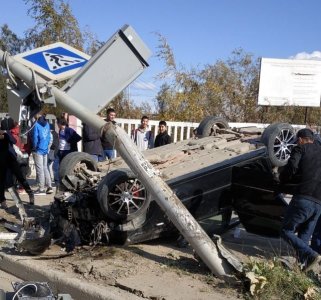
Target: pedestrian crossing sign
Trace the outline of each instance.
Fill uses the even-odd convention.
[[[76,49],[61,42],[56,43],[52,44],[19,54],[14,57],[14,58],[26,66],[31,68],[48,80],[54,80],[58,81],[65,80],[71,77],[81,68],[85,65],[90,58],[90,56]]]

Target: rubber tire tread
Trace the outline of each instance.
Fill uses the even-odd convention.
[[[213,127],[216,123],[219,128],[223,128],[228,129],[230,128],[228,123],[224,118],[220,117],[208,116],[202,120],[197,129],[197,133],[198,137],[205,137],[210,136],[211,130],[212,126]]]
[[[286,123],[273,123],[268,126],[264,131],[261,137],[261,141],[267,148],[268,155],[272,165],[276,167],[280,167],[286,165],[287,161],[280,161],[274,154],[274,142],[276,137],[280,132],[280,131],[284,129],[288,129],[292,131],[294,134],[295,130],[290,124]]]
[[[64,176],[73,174],[74,167],[78,164],[76,163],[82,162],[86,163],[88,169],[92,171],[97,171],[98,169],[97,163],[92,157],[90,154],[83,152],[72,152],[65,156],[61,162],[59,168],[59,175],[60,179],[64,178]]]

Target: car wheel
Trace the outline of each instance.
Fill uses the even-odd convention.
[[[284,123],[275,123],[268,126],[264,131],[261,137],[261,141],[267,148],[268,154],[271,162],[273,166],[278,166],[276,167],[284,166],[287,162],[290,156],[291,151],[296,144],[295,141],[295,133],[294,129],[290,124]]]
[[[202,120],[197,129],[197,133],[198,137],[205,137],[215,135],[215,132],[217,128],[222,129],[227,129],[229,128],[229,124],[224,118],[218,117],[209,116]]]
[[[132,171],[128,169],[120,169],[108,173],[100,183],[97,190],[97,195],[98,201],[103,212],[106,216],[115,221],[120,221],[124,222],[131,221],[145,212],[149,206],[150,200],[149,194],[144,186]]]
[[[72,183],[68,180],[66,180],[66,176],[74,175],[76,179],[77,176],[83,172],[83,168],[92,171],[97,171],[98,167],[97,168],[97,163],[90,154],[82,152],[72,152],[64,157],[60,164],[59,171],[60,180],[67,189],[72,189],[74,190],[77,186],[81,187],[81,179],[83,182],[83,179],[79,178],[79,184],[75,183],[77,182]]]

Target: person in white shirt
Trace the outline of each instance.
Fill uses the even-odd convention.
[[[141,124],[137,129],[133,130],[131,137],[134,142],[137,146],[140,151],[142,151],[153,148],[154,146],[154,139],[152,131],[150,130],[149,129],[148,122],[149,124],[149,119],[146,115],[141,118]]]

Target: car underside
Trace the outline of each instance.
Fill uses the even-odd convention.
[[[198,130],[198,138],[180,142],[145,151],[144,154],[158,171],[160,175],[208,234],[219,234],[236,224],[231,222],[232,211],[236,212],[241,223],[250,232],[277,237],[287,203],[282,194],[291,192],[289,186],[282,186],[274,180],[273,171],[274,166],[282,167],[286,162],[293,146],[294,128],[284,123],[271,125],[262,133],[247,129],[232,131],[221,118],[206,118]],[[98,243],[109,243],[132,244],[179,233],[178,231],[141,182],[138,175],[133,173],[121,158],[97,164],[87,153],[76,152],[68,155],[62,162],[60,168],[60,191],[56,196],[51,208],[50,231],[54,238],[66,244],[68,250],[82,243],[94,245]]]

